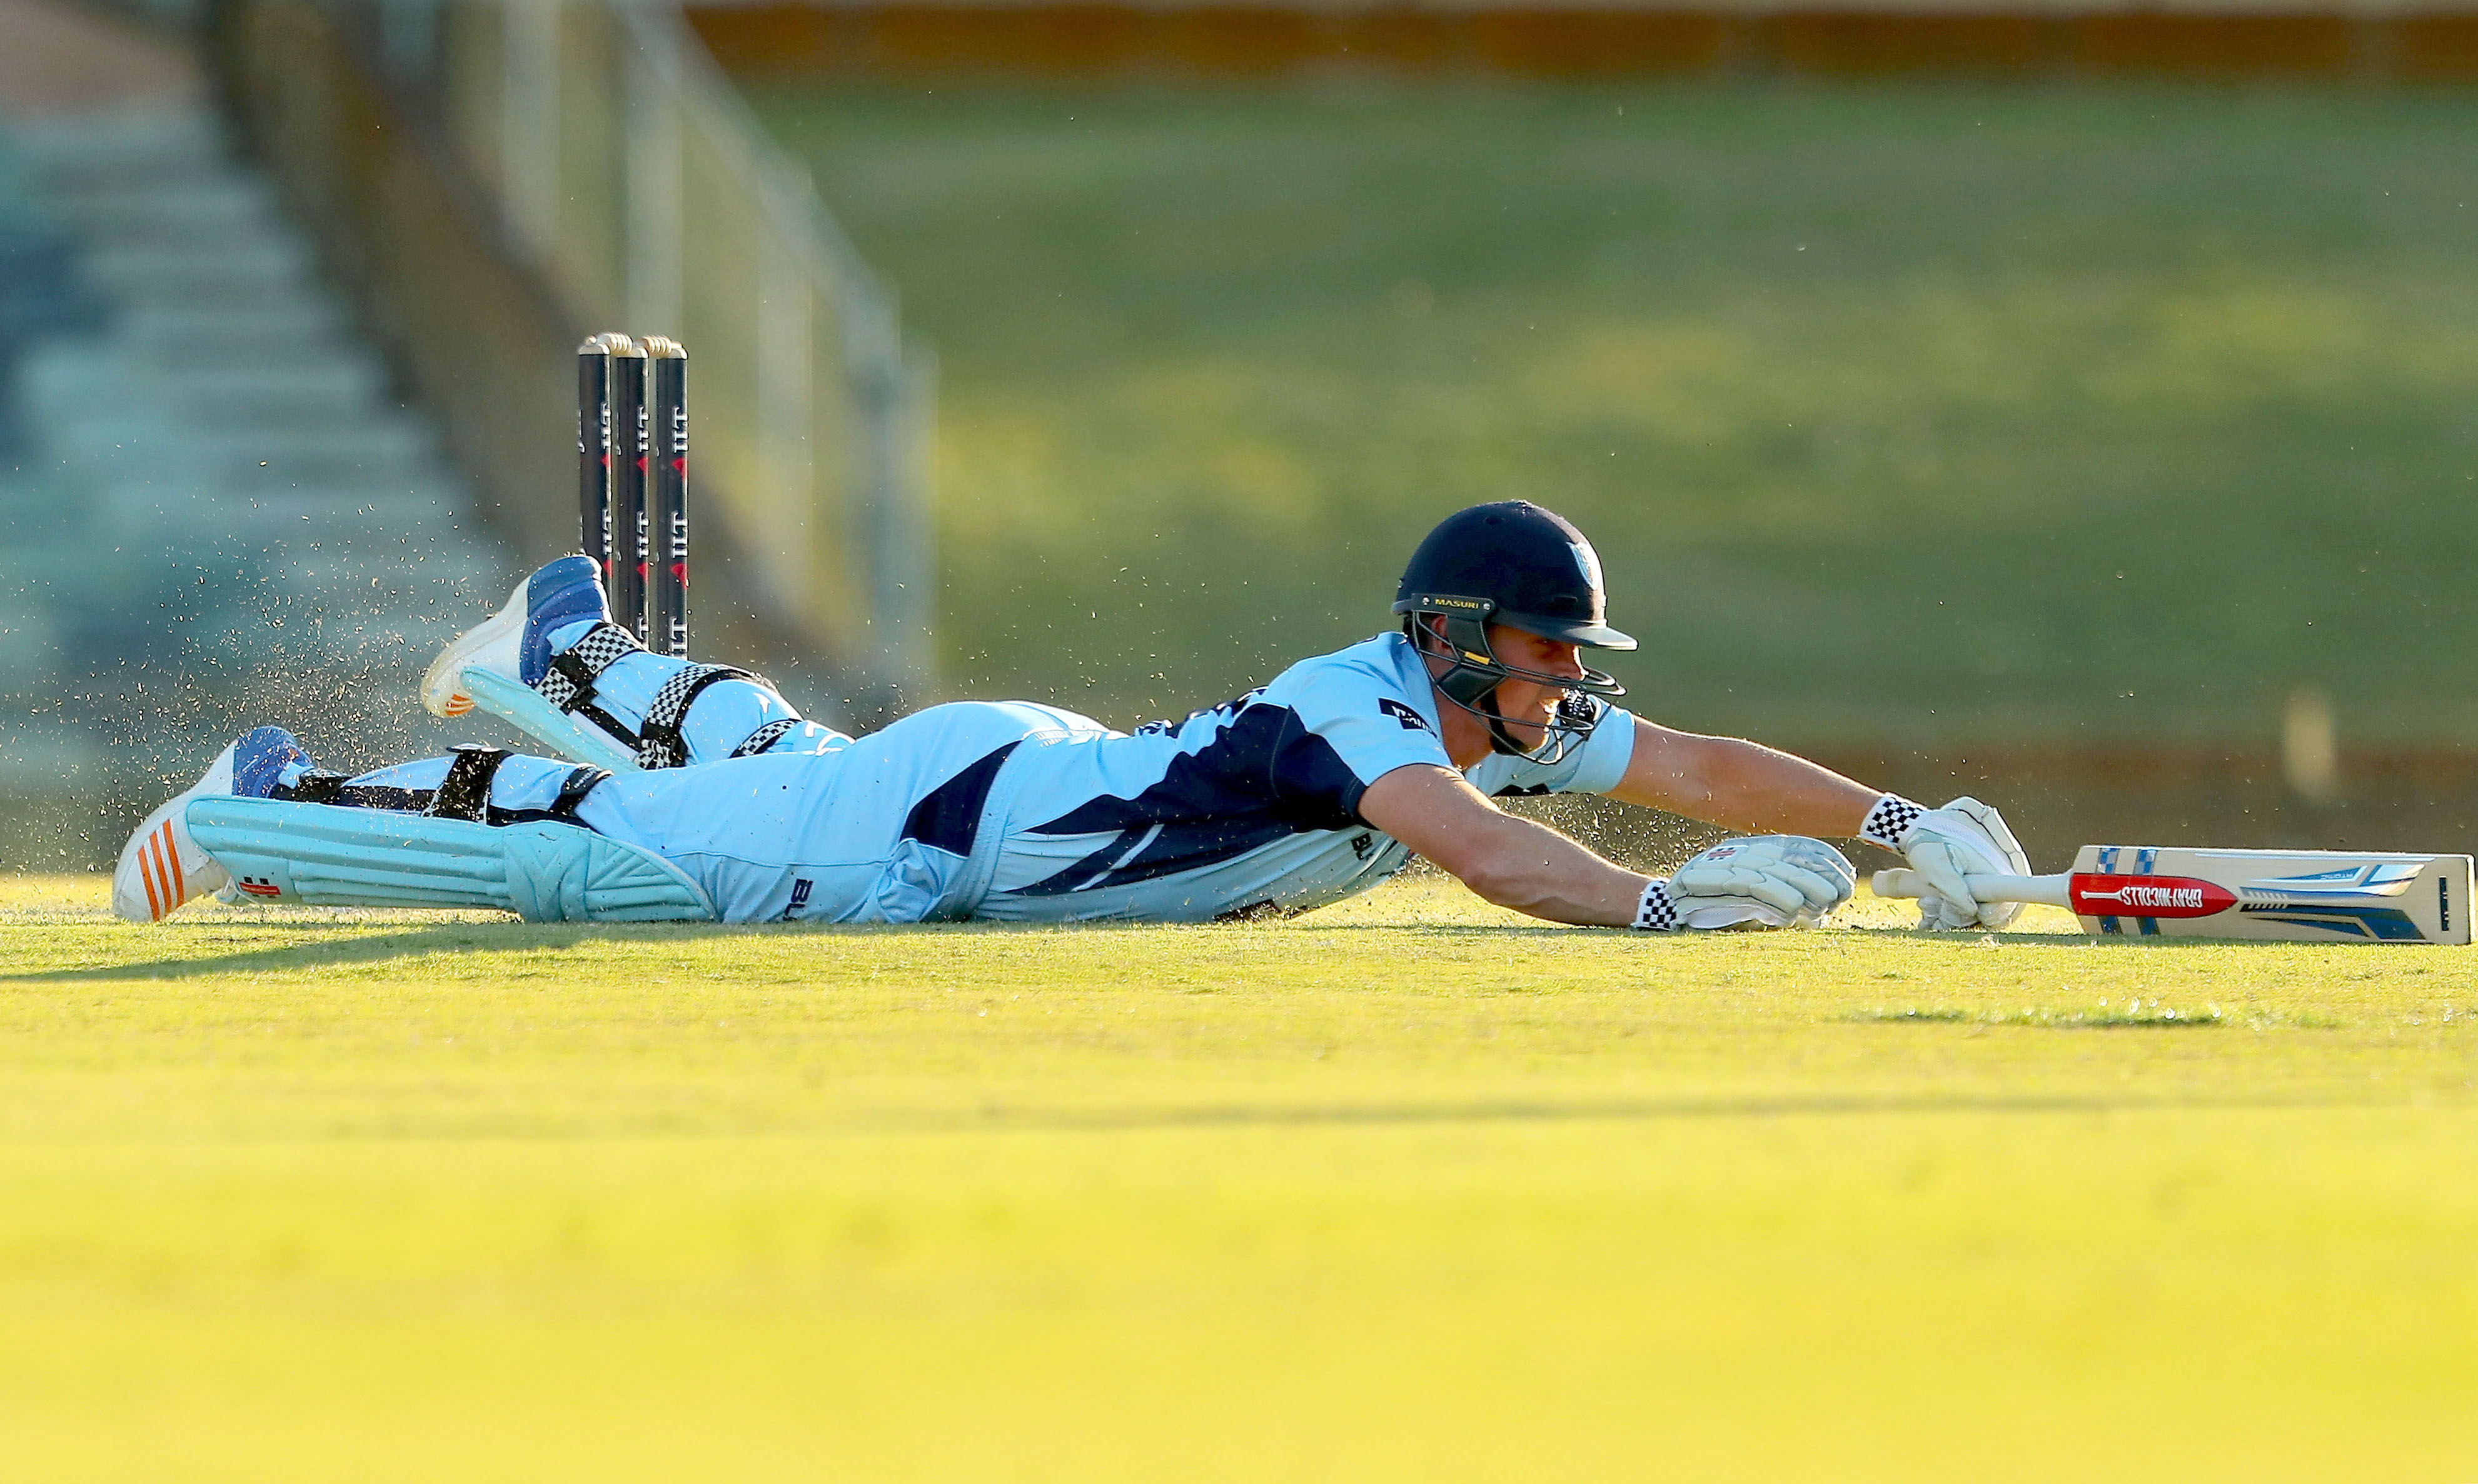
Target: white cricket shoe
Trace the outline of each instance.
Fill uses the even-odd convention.
[[[493,714],[569,758],[619,771],[638,769],[637,739],[614,735],[590,717],[554,707],[541,688],[553,667],[549,635],[575,624],[606,625],[611,617],[594,561],[572,553],[553,560],[527,578],[494,616],[449,642],[431,664],[421,686],[422,704],[435,716],[453,719],[478,709]]]
[[[517,657],[523,627],[527,584],[521,582],[507,603],[488,619],[451,640],[435,658],[424,674],[419,692],[422,705],[432,716],[452,719],[466,716],[475,709],[475,699],[462,684],[463,671],[469,666],[514,675],[518,669]]]
[[[468,668],[482,670],[527,688],[539,685],[550,667],[549,633],[576,621],[606,622],[611,617],[600,585],[598,565],[581,554],[556,558],[522,581],[497,614],[445,644],[426,671],[421,688],[421,703],[434,716],[452,719],[473,711],[477,700],[463,679]]]
[[[266,725],[247,732],[220,753],[197,783],[151,812],[122,847],[114,877],[113,907],[116,916],[129,921],[159,921],[187,902],[222,890],[230,884],[230,874],[198,845],[188,831],[184,814],[190,801],[206,794],[267,797],[290,763],[309,763],[309,755],[289,730]]]

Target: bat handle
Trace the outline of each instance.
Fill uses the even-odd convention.
[[[1969,877],[1973,893],[1981,901],[2000,901],[2069,907],[2068,873],[2037,876],[1984,875]],[[1925,891],[1925,882],[1917,871],[1907,868],[1892,868],[1875,872],[1870,883],[1875,895],[1885,898],[1916,898]]]

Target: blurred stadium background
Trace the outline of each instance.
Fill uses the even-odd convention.
[[[1613,666],[1656,717],[1755,734],[1921,796],[1979,789],[2006,804],[2043,867],[2095,837],[2453,848],[2478,824],[2478,699],[2462,673],[2478,619],[2465,573],[2478,547],[2478,13],[2376,7],[1267,5],[1078,4],[126,3],[0,0],[0,860],[49,868],[105,861],[139,807],[246,719],[294,719],[322,754],[362,763],[439,741],[411,695],[431,648],[571,535],[573,432],[567,353],[589,329],[677,334],[693,353],[700,649],[768,668],[808,708],[859,724],[946,695],[1037,695],[1127,725],[1218,700],[1378,626],[1408,544],[1455,505],[1522,494],[1574,516],[1602,546],[1620,621],[1649,642]]]

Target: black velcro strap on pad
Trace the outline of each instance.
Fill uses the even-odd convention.
[[[768,751],[789,733],[804,723],[802,718],[796,716],[777,718],[763,724],[729,754],[732,759],[761,755]]]
[[[586,718],[633,752],[642,747],[640,736],[601,707],[581,704],[573,708],[573,714]]]
[[[305,772],[291,784],[277,783],[270,791],[268,796],[276,800],[326,804],[336,803],[350,776],[340,772],[314,769]]]
[[[337,791],[336,796],[324,801],[337,806],[385,810],[407,813],[425,813],[436,791],[404,789],[391,786],[367,785],[347,785]]]
[[[277,784],[267,795],[276,801],[311,803],[339,807],[373,809],[408,813],[425,813],[437,791],[406,789],[394,786],[351,784],[347,774],[314,769],[291,784]]]
[[[614,775],[609,769],[588,765],[577,767],[566,779],[549,811],[552,817],[574,820],[578,807],[592,791]]]
[[[680,731],[689,710],[697,696],[714,684],[734,679],[764,685],[762,679],[749,671],[731,666],[688,665],[671,676],[648,704],[640,732],[636,755],[641,768],[655,769],[683,766],[688,760],[689,749]]]
[[[492,779],[510,755],[505,749],[466,742],[453,747],[448,771],[421,813],[430,817],[486,822],[490,814],[489,795]]]
[[[616,623],[598,623],[566,650],[550,656],[549,668],[534,689],[555,707],[565,712],[576,712],[593,697],[599,675],[615,663],[632,653],[645,652],[636,637]]]
[[[558,793],[549,806],[543,808],[502,808],[496,805],[490,806],[485,822],[493,826],[551,822],[590,829],[577,816],[579,806],[594,789],[613,776],[610,770],[590,765],[577,767],[567,775]]]
[[[537,689],[560,710],[571,712],[583,705],[594,695],[598,672],[570,651],[551,656],[548,669]]]

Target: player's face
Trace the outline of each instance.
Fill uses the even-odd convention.
[[[1488,629],[1490,645],[1498,660],[1509,667],[1580,681],[1584,673],[1578,645],[1493,624]],[[1496,691],[1496,709],[1508,724],[1507,729],[1518,744],[1535,748],[1546,741],[1547,730],[1564,688],[1548,684],[1510,678],[1500,683]]]

